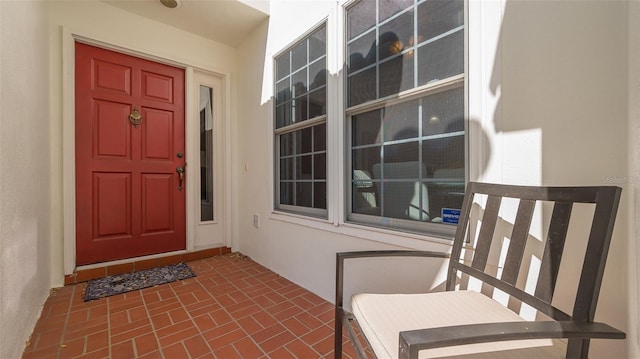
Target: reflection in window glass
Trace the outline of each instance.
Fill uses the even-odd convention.
[[[432,0],[415,2],[408,0],[360,0],[347,9],[347,74],[348,94],[347,99],[349,107],[373,100],[390,96],[428,83],[434,80],[440,80],[464,73],[464,0]],[[379,20],[374,16],[379,13]]]
[[[210,221],[214,219],[213,196],[213,103],[213,89],[206,86],[200,86],[200,182],[201,204],[201,221]]]
[[[442,208],[460,208],[464,183],[465,154],[463,109],[464,101],[462,86],[453,89],[399,104],[385,107],[382,111],[376,110],[354,116],[351,123],[352,141],[352,213],[364,214],[398,219],[439,222]]]
[[[324,25],[294,44],[275,58],[276,80],[274,86],[276,93],[274,110],[275,124],[276,162],[279,168],[275,170],[276,182],[276,209],[323,217],[327,216],[326,193],[327,186],[326,151],[327,77],[326,44],[326,29]]]

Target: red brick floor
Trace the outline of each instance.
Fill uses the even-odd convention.
[[[227,254],[199,260],[188,263],[197,276],[186,280],[87,302],[82,301],[86,282],[53,290],[23,354],[23,359],[70,358],[225,358],[333,358],[333,337],[334,309],[332,304],[245,257]],[[355,358],[353,346],[345,339],[344,358]]]

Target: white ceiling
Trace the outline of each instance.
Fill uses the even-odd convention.
[[[269,4],[267,0],[259,0],[255,1],[247,0],[180,0],[180,6],[172,9],[168,8],[161,4],[159,0],[100,0],[106,3],[141,16],[155,20],[172,26],[236,48],[254,28],[268,17],[268,8]]]

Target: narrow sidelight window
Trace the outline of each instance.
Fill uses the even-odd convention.
[[[200,90],[200,181],[201,205],[201,221],[210,221],[214,219],[213,184],[213,110],[213,89],[209,87],[200,85]]]

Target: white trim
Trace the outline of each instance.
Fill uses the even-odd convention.
[[[185,70],[185,90],[184,113],[185,141],[185,174],[187,179],[185,189],[186,202],[185,205],[186,216],[185,220],[186,240],[186,250],[189,251],[193,250],[195,246],[195,232],[190,225],[196,214],[192,211],[192,204],[194,201],[194,197],[198,191],[194,191],[195,187],[189,184],[189,178],[197,177],[194,167],[188,165],[192,158],[196,158],[193,151],[189,151],[189,146],[196,140],[191,136],[190,125],[191,121],[190,120],[194,114],[189,100],[193,98],[193,92],[190,85],[193,83],[193,68],[187,67]]]
[[[323,219],[301,215],[293,213],[275,211],[270,214],[270,219],[300,226],[361,239],[397,246],[408,248],[429,248],[430,244],[434,243],[440,245],[451,246],[453,239],[401,231],[393,229],[369,226],[350,222],[335,225],[330,221]]]
[[[282,211],[315,217],[330,218],[331,212],[329,205],[330,201],[330,161],[332,149],[328,143],[330,136],[327,124],[329,112],[330,75],[329,64],[329,24],[327,16],[271,57],[274,80],[272,84],[275,94],[277,86],[277,77],[276,58],[293,50],[298,44],[308,40],[315,32],[324,28],[325,36],[325,54],[311,62],[307,60],[306,65],[292,73],[290,72],[284,77],[292,78],[294,73],[310,67],[310,64],[325,61],[326,77],[325,92],[326,110],[325,114],[296,123],[290,124],[276,129],[275,119],[276,103],[275,97],[272,101],[270,128],[271,138],[269,142],[272,153],[271,167],[272,171],[271,178],[272,187],[270,191],[272,199],[271,206],[272,211]],[[276,137],[286,133],[298,131],[325,123],[325,155],[326,169],[325,184],[326,198],[325,209],[283,204],[280,203],[280,146],[276,142]],[[308,91],[307,95],[322,88],[322,86],[312,91]],[[290,61],[290,70],[292,65]]]
[[[188,128],[189,136],[194,137],[190,144],[189,149],[192,153],[197,154],[192,161],[193,174],[189,184],[194,189],[194,194],[191,198],[192,202],[189,207],[193,212],[193,221],[191,225],[194,229],[194,240],[195,248],[208,247],[216,244],[212,243],[197,244],[199,234],[206,232],[212,233],[211,237],[223,238],[222,244],[228,246],[230,242],[229,234],[232,226],[230,222],[231,204],[229,197],[231,179],[226,174],[230,173],[229,164],[229,155],[232,151],[230,147],[232,142],[229,137],[230,120],[226,115],[230,113],[227,109],[228,104],[225,100],[227,96],[226,84],[228,79],[226,76],[203,70],[193,70],[192,90],[196,91],[200,86],[206,86],[213,89],[213,144],[214,162],[213,176],[214,180],[213,185],[214,220],[208,221],[200,221],[201,213],[199,197],[200,186],[199,125],[199,115],[196,111],[199,106],[199,96],[193,96],[189,105],[193,111],[193,118]],[[216,226],[220,228],[220,233],[213,234]]]
[[[327,53],[328,59],[327,64],[329,75],[327,82],[327,105],[327,160],[328,164],[327,173],[327,206],[329,214],[328,219],[332,222],[333,226],[337,227],[344,222],[345,216],[343,206],[345,202],[344,185],[344,155],[345,151],[344,130],[344,121],[345,117],[343,103],[344,91],[343,93],[344,74],[342,70],[344,56],[343,45],[344,10],[337,2],[333,11],[327,19]]]
[[[62,90],[63,94],[62,99],[62,155],[63,213],[63,254],[64,274],[72,274],[76,266],[76,235],[75,196],[75,95],[75,46],[73,34],[68,29],[63,27],[62,30]]]
[[[233,213],[232,208],[234,203],[233,198],[233,183],[236,182],[232,176],[238,172],[233,169],[232,163],[236,163],[232,157],[234,153],[231,146],[235,142],[232,136],[233,133],[232,126],[236,126],[237,121],[233,121],[231,117],[231,83],[230,74],[222,74],[223,90],[221,101],[224,105],[222,115],[223,121],[224,143],[223,150],[224,172],[225,174],[223,208],[226,224],[223,231],[224,235],[223,243],[227,246],[237,250],[237,244],[234,239],[233,224]]]
[[[230,86],[229,81],[230,73],[198,65],[193,65],[180,59],[176,55],[170,56],[161,55],[149,50],[136,50],[111,39],[106,39],[101,35],[84,31],[78,31],[62,26],[62,140],[62,152],[63,162],[62,166],[63,198],[63,266],[65,275],[72,274],[76,268],[75,177],[75,41],[161,63],[185,69],[185,148],[189,147],[190,141],[194,140],[187,135],[189,118],[193,117],[192,110],[188,104],[192,96],[193,69],[197,69],[224,77],[226,83],[225,94],[229,94]],[[193,222],[194,212],[189,210],[189,205],[193,200],[193,190],[186,186],[186,250],[191,252],[195,247],[193,228],[189,225]],[[222,99],[225,104],[225,116],[230,113],[230,105],[227,97]],[[194,177],[193,170],[186,166],[186,177]],[[230,229],[226,229],[224,245],[228,245],[227,240]],[[191,155],[186,151],[185,160],[188,164]],[[230,196],[227,189],[226,196]],[[229,213],[231,209],[225,208]],[[228,214],[227,221],[231,218]],[[227,148],[227,153],[231,151]],[[225,161],[227,166],[229,161]]]
[[[378,109],[396,104],[431,95],[458,87],[459,84],[465,80],[465,74],[460,74],[441,80],[440,80],[404,91],[400,93],[374,100],[372,100],[347,108],[345,112],[350,116]]]

